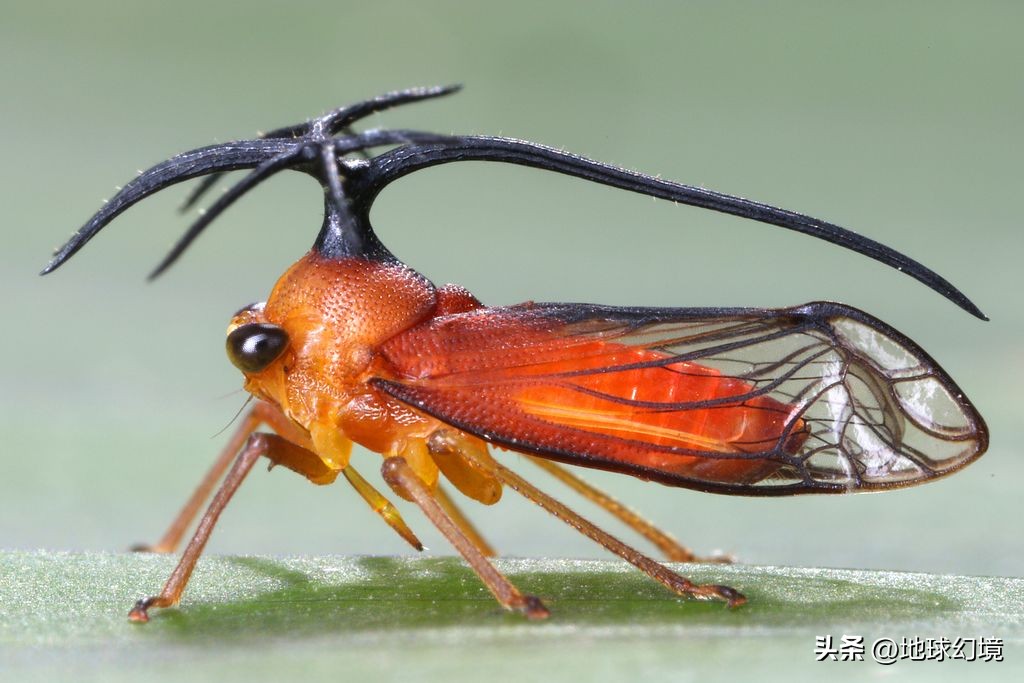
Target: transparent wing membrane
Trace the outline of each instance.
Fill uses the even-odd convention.
[[[386,350],[405,376],[380,380],[377,386],[437,417],[501,445],[576,464],[621,471],[670,484],[706,490],[755,495],[883,489],[910,485],[948,474],[978,457],[988,445],[983,419],[944,371],[910,339],[861,311],[833,303],[815,303],[792,309],[627,309],[578,305],[545,304],[492,309],[441,318],[393,343]],[[443,348],[444,363],[414,357],[414,348]]]

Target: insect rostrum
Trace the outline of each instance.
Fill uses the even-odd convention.
[[[529,142],[499,137],[441,135],[413,130],[351,130],[360,119],[385,108],[451,93],[450,87],[395,91],[253,139],[198,148],[157,165],[132,180],[59,251],[43,273],[56,269],[126,208],[169,185],[206,175],[185,204],[191,207],[228,171],[249,169],[185,234],[152,275],[162,273],[217,216],[260,182],[283,170],[298,170],[317,179],[325,190],[324,221],[312,249],[279,278],[266,302],[243,308],[228,325],[228,353],[256,402],[212,469],[153,551],[173,552],[218,480],[224,479],[178,566],[160,594],[139,602],[129,616],[145,622],[150,608],[176,604],[220,512],[261,455],[322,485],[342,475],[387,523],[414,547],[422,547],[393,504],[357,473],[349,458],[353,441],[383,455],[382,477],[396,495],[417,504],[474,569],[502,605],[536,619],[549,614],[538,598],[521,593],[486,560],[494,552],[446,491],[447,486],[484,504],[495,504],[508,487],[556,515],[680,595],[744,603],[742,594],[726,586],[696,585],[593,525],[492,458],[487,444],[521,452],[652,541],[670,560],[698,560],[667,534],[555,463],[617,471],[670,485],[738,495],[833,493],[905,487],[949,474],[979,457],[988,445],[983,419],[949,376],[918,345],[875,317],[841,304],[820,302],[784,309],[728,308],[617,308],[586,304],[534,304],[488,308],[459,285],[436,286],[400,261],[376,238],[368,218],[373,201],[385,186],[407,174],[444,163],[475,160],[525,165],[743,217],[812,235],[899,268],[979,318],[985,317],[963,294],[936,273],[888,247],[829,223],[759,203],[619,169]]]

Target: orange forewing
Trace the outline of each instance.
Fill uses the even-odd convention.
[[[781,440],[794,453],[806,437],[802,424],[792,418],[796,408],[767,396],[751,396],[753,385],[696,362],[668,362],[671,357],[663,351],[581,334],[545,319],[509,313],[509,309],[483,309],[474,313],[436,319],[386,343],[381,350],[405,381],[379,383],[392,394],[466,430],[516,448],[590,466],[666,473],[689,479],[727,484],[753,484],[779,467],[779,462],[751,455],[771,450]]]
[[[530,304],[501,308],[442,306],[438,315],[395,336],[378,347],[386,371],[370,380],[378,389],[449,424],[501,446],[583,466],[627,472],[642,478],[711,491],[757,495],[870,490],[906,486],[951,473],[981,455],[988,442],[983,420],[946,373],[917,345],[879,320],[850,307],[820,301],[791,309],[629,309],[570,304]]]

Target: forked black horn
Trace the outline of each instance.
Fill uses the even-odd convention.
[[[981,320],[988,319],[972,301],[943,277],[911,258],[874,240],[834,224],[773,206],[703,188],[678,183],[616,167],[535,143],[508,138],[484,136],[451,136],[434,144],[399,147],[376,156],[366,172],[353,182],[352,195],[357,211],[366,211],[382,189],[402,176],[433,166],[460,161],[490,161],[514,164],[547,170],[638,193],[741,217],[807,234],[866,256],[896,269],[916,279]]]
[[[361,254],[356,245],[361,243],[381,245],[374,236],[367,220],[357,220],[352,213],[337,167],[339,162],[349,168],[342,156],[379,146],[437,142],[445,138],[434,134],[408,130],[371,130],[348,137],[321,141],[300,139],[291,143],[291,148],[262,162],[215,201],[187,230],[148,277],[153,280],[172,265],[210,223],[241,197],[262,182],[278,172],[287,169],[304,171],[319,180],[325,191],[325,198],[331,209],[325,212],[325,222],[317,243],[324,241],[323,236],[347,226],[346,234],[327,241],[332,244],[340,242],[348,245],[346,252],[335,254],[317,249],[329,257],[371,255],[376,259],[377,249]]]
[[[253,170],[212,204],[206,213],[194,222],[150,276],[155,277],[168,268],[215,218],[252,188],[283,169],[299,170],[317,178],[325,190],[325,218],[313,248],[328,258],[361,257],[387,261],[394,258],[376,237],[367,218],[374,199],[384,187],[403,176],[425,168],[458,161],[488,161],[517,164],[547,170],[622,189],[750,219],[800,232],[857,252],[910,275],[978,318],[987,319],[974,303],[944,278],[916,261],[880,243],[826,221],[746,199],[625,170],[534,143],[507,138],[479,136],[447,136],[408,130],[374,130],[353,134],[350,125],[371,114],[400,105],[454,93],[459,85],[396,91],[335,110],[303,124],[275,129],[256,139],[206,147],[187,152],[155,166],[126,185],[58,251],[41,274],[55,270],[124,210],[161,189],[196,177],[208,176],[185,201],[190,207],[228,171],[247,169]],[[343,158],[347,155],[382,146],[398,147],[362,161]]]
[[[60,266],[78,251],[104,227],[133,205],[159,191],[175,184],[211,173],[223,172],[255,167],[276,156],[289,150],[288,142],[276,140],[248,140],[205,147],[183,153],[152,167],[129,182],[77,231],[56,253],[41,273],[45,275]]]
[[[305,123],[275,129],[260,135],[260,139],[288,139],[311,136],[317,128],[326,136],[333,136],[343,132],[347,137],[355,134],[350,129],[354,123],[375,113],[401,105],[439,97],[454,93],[461,89],[461,85],[454,84],[446,86],[422,87],[390,92],[368,100],[338,108]],[[223,174],[216,173],[204,179],[182,205],[181,209],[186,210],[194,206],[203,195],[213,187]]]
[[[205,147],[180,154],[147,170],[128,183],[111,199],[56,252],[41,274],[48,274],[64,263],[116,217],[139,201],[169,186],[202,176],[208,176],[189,197],[185,204],[192,205],[226,172],[244,169],[254,170],[218,200],[186,232],[151,274],[151,279],[162,273],[175,261],[210,222],[247,192],[280,170],[289,169],[301,170],[317,178],[333,200],[336,214],[340,216],[350,213],[344,197],[332,180],[338,173],[335,161],[345,155],[377,146],[439,141],[443,136],[415,131],[369,131],[335,139],[334,135],[349,128],[355,122],[372,114],[400,105],[443,96],[457,91],[462,86],[453,85],[396,91],[335,110],[303,124],[273,130],[257,139],[240,141]],[[346,220],[341,223],[372,233],[368,223]],[[377,241],[363,236],[352,235],[351,244]],[[325,220],[324,230],[335,223]]]

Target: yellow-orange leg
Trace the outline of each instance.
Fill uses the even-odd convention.
[[[669,561],[689,562],[729,563],[732,559],[726,556],[698,557],[688,548],[681,544],[670,534],[661,530],[638,513],[606,493],[581,479],[557,463],[542,458],[527,456],[529,460],[549,473],[588,500],[594,503],[608,512],[655,545]]]
[[[545,494],[510,470],[498,463],[496,472],[502,483],[563,521],[612,552],[618,555],[678,595],[709,599],[720,599],[726,601],[729,607],[736,607],[745,603],[747,598],[731,587],[719,585],[697,585],[599,528],[558,501]]]
[[[257,402],[246,415],[224,448],[162,537],[155,545],[136,545],[131,548],[135,551],[166,553],[174,552],[201,508],[249,436],[262,424],[267,424],[277,433],[295,443],[302,443],[308,440],[299,428],[290,422],[279,410],[264,402]]]
[[[247,439],[261,424],[265,424],[280,436],[301,448],[288,450],[294,462],[283,461],[270,463],[285,466],[303,475],[316,484],[329,484],[336,478],[337,472],[327,467],[309,450],[311,446],[308,435],[300,428],[289,420],[279,409],[265,402],[257,402],[247,414],[216,460],[156,545],[136,545],[131,548],[135,551],[170,553],[175,550],[205,501]],[[346,478],[376,513],[417,550],[422,550],[422,545],[405,523],[395,507],[349,466],[345,471]]]
[[[430,520],[464,558],[504,608],[521,612],[529,619],[542,619],[549,616],[549,612],[538,597],[521,593],[509,580],[498,571],[444,510],[432,491],[416,474],[408,463],[402,457],[389,457],[383,462],[382,471],[383,478],[398,494],[413,500]]]
[[[353,487],[367,502],[377,514],[417,551],[422,551],[424,548],[421,542],[406,524],[395,506],[363,478],[352,466],[348,465],[343,471],[346,478]]]

